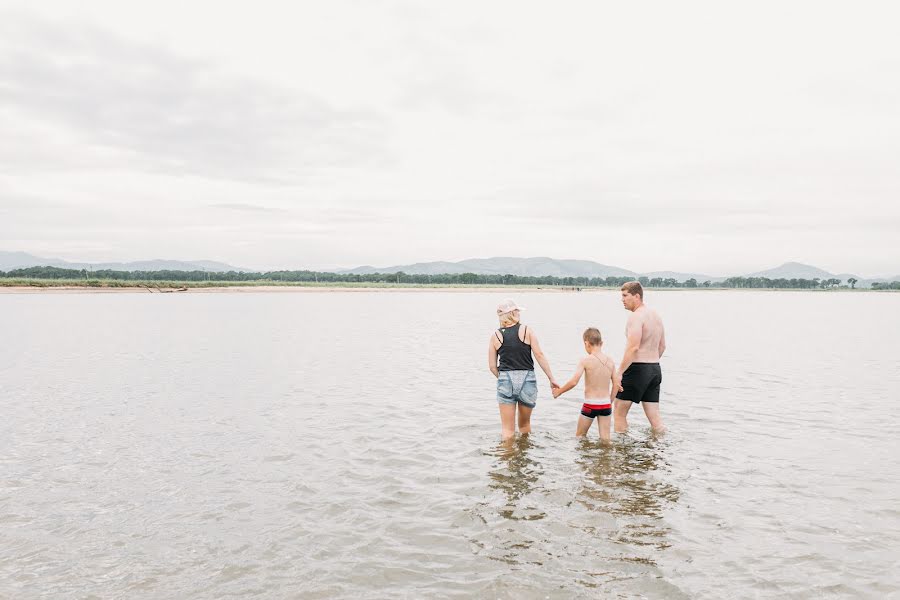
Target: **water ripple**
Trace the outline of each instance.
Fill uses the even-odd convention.
[[[0,597],[19,598],[472,598],[559,598],[886,597],[900,593],[895,578],[900,526],[895,475],[900,465],[896,418],[888,403],[900,383],[900,362],[884,330],[900,330],[896,295],[838,294],[653,294],[671,337],[662,407],[672,433],[660,439],[650,436],[637,409],[631,432],[608,445],[572,437],[578,411],[577,392],[554,401],[541,378],[534,434],[501,445],[491,378],[482,365],[494,298],[490,294],[397,294],[0,295],[0,326],[11,343],[0,346],[5,419],[0,422]],[[623,315],[613,293],[541,294],[521,294],[557,374],[569,372],[582,353],[578,334],[589,323],[605,331],[609,353],[620,356]]]

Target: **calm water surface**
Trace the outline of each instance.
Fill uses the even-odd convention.
[[[900,382],[900,296],[893,293],[647,292],[668,326],[661,410],[672,432],[658,441],[650,437],[641,410],[633,411],[632,431],[609,448],[573,438],[580,388],[555,401],[542,374],[534,434],[506,449],[499,445],[499,418],[485,352],[500,294],[451,292],[0,295],[0,399],[0,597],[11,598],[783,598],[900,597],[900,456],[897,409]],[[579,333],[588,325],[602,328],[610,355],[621,358],[625,317],[616,292],[530,293],[514,295],[528,309],[524,320],[538,332],[558,380],[569,376],[583,351]]]

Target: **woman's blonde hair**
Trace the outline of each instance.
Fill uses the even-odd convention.
[[[514,325],[520,321],[520,312],[519,309],[508,312],[499,314],[498,316],[501,327],[508,327]]]

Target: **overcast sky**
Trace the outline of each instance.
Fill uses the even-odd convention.
[[[586,259],[639,271],[670,270],[728,274],[764,269],[791,260],[868,276],[900,274],[900,13],[891,2],[460,2],[243,2],[18,2],[0,0],[0,249],[74,260],[211,259],[251,268],[331,268],[496,256],[539,256]]]

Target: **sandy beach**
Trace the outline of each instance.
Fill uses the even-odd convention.
[[[174,287],[151,288],[136,286],[119,286],[101,287],[64,285],[56,286],[42,286],[0,285],[0,294],[120,294],[175,293],[208,294],[235,293],[358,293],[362,292],[471,293],[491,293],[511,295],[522,292],[553,293],[604,292],[619,290],[614,287],[589,287],[579,288],[552,286],[477,286],[401,285],[386,286],[283,285],[240,285],[178,288]],[[649,288],[655,293],[661,293],[685,291],[696,292],[722,291],[735,292],[745,291],[760,292],[799,292],[828,293],[863,292],[898,293],[898,290],[844,289],[829,290],[815,289],[741,288]]]
[[[204,294],[225,293],[322,293],[345,292],[412,292],[493,293],[538,292],[557,293],[577,291],[571,288],[547,287],[514,287],[510,286],[496,287],[479,287],[475,286],[459,287],[423,286],[362,287],[340,286],[265,285],[261,286],[224,286],[183,288],[109,287],[67,286],[0,286],[0,294],[75,294],[138,293],[142,294],[153,293],[200,293]],[[605,291],[613,288],[583,288],[578,291]]]

